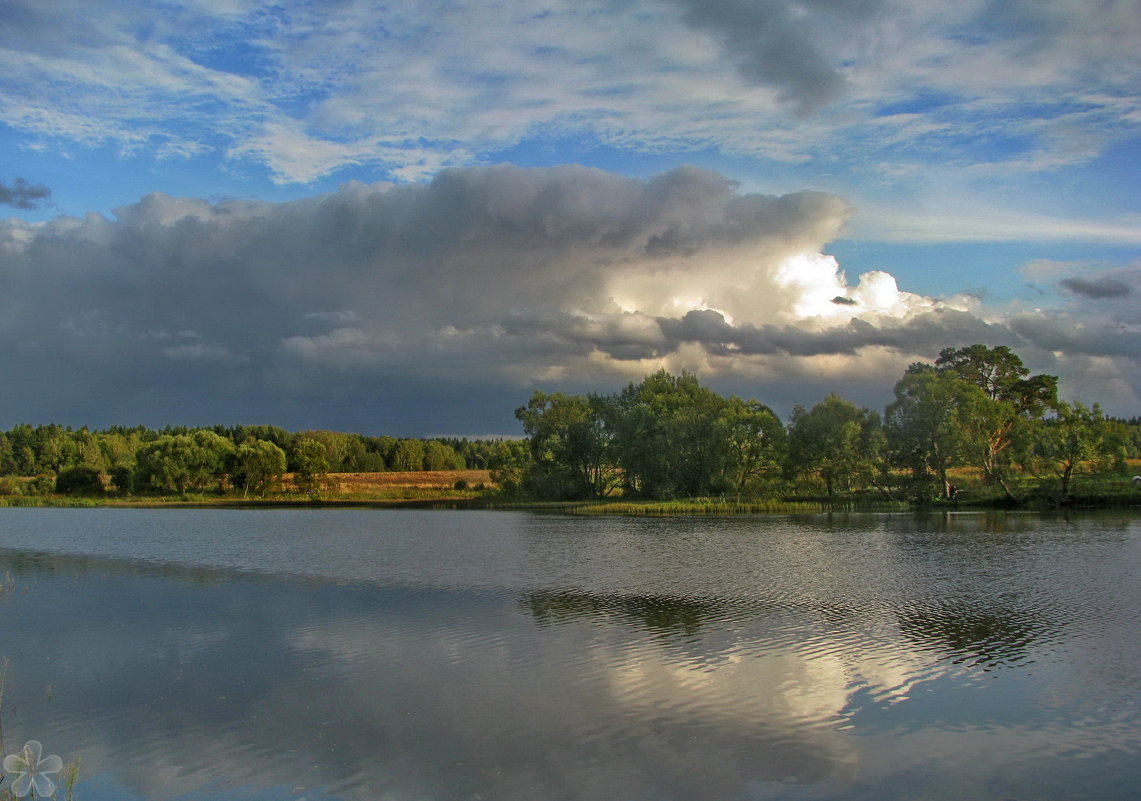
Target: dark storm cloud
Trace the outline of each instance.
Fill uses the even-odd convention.
[[[806,192],[777,197],[744,194],[721,175],[686,167],[643,181],[578,167],[527,170],[507,166],[446,171],[430,183],[397,186],[349,184],[334,193],[283,204],[240,201],[213,202],[155,194],[116,211],[114,220],[95,214],[34,225],[18,220],[0,221],[0,335],[10,344],[0,356],[3,374],[20,376],[0,407],[5,424],[47,417],[77,422],[140,420],[175,423],[185,411],[245,419],[310,412],[332,425],[365,396],[404,426],[410,415],[485,394],[481,386],[525,387],[533,377],[597,350],[621,359],[646,358],[657,346],[625,322],[582,324],[566,338],[544,315],[612,307],[609,283],[616,278],[653,276],[668,288],[672,276],[700,276],[708,259],[718,253],[747,251],[763,261],[818,247],[836,233],[849,208],[835,196]],[[408,399],[409,388],[449,398],[447,402]],[[528,315],[542,333],[512,334]]]
[[[827,45],[831,31],[838,27],[851,28],[872,16],[882,4],[876,0],[848,3],[822,0],[794,3],[789,0],[669,0],[682,7],[685,21],[696,29],[707,31],[717,38],[735,63],[742,77],[751,82],[777,89],[781,97],[802,113],[813,111],[837,98],[845,88],[845,79],[829,56]]]
[[[875,325],[858,318],[821,330],[810,330],[794,325],[731,325],[717,312],[710,310],[692,311],[679,319],[658,319],[662,331],[675,346],[683,341],[699,343],[717,354],[814,356],[842,354],[853,355],[866,347],[879,346],[906,352],[936,352],[949,342],[986,341],[1011,338],[1011,332],[1006,327],[990,325],[967,313],[944,309],[918,315],[906,321],[891,321]]]
[[[1100,319],[1085,315],[1062,314],[1050,317],[1026,314],[1011,318],[1009,328],[1025,341],[1044,351],[1091,357],[1115,356],[1128,358],[1135,361],[1141,359],[1141,332],[1114,319]]]
[[[750,375],[792,375],[787,386],[837,390],[833,371],[860,367],[859,382],[889,388],[909,360],[932,357],[944,346],[980,342],[1135,359],[1141,347],[1131,335],[1100,343],[1122,320],[1086,311],[1081,318],[1035,314],[999,321],[896,291],[893,279],[878,272],[850,287],[818,251],[837,234],[851,209],[837,197],[809,191],[776,197],[744,193],[721,175],[685,167],[642,181],[587,168],[523,169],[503,166],[445,171],[429,184],[348,186],[329,194],[282,204],[149,196],[107,218],[98,214],[34,224],[15,219],[0,222],[0,374],[7,377],[0,400],[0,426],[51,420],[74,424],[256,422],[402,433],[515,430],[510,412],[534,385],[606,389],[661,367],[694,369],[740,383]],[[795,316],[801,306],[824,309]]]
[[[1096,299],[1123,297],[1131,295],[1131,287],[1123,282],[1112,278],[1105,277],[1096,279],[1069,278],[1059,281],[1060,286],[1071,293],[1087,298]]]
[[[6,205],[25,210],[36,209],[40,203],[50,197],[52,191],[46,186],[29,184],[24,178],[16,178],[10,187],[0,180],[0,205]]]

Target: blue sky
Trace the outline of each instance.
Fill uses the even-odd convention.
[[[661,367],[692,370],[720,390],[755,396],[783,412],[834,391],[880,409],[905,365],[971,341],[1012,345],[1034,369],[1061,375],[1063,393],[1129,416],[1141,412],[1141,319],[1136,298],[1141,284],[1141,10],[1135,0],[996,0],[669,0],[370,2],[10,0],[0,3],[0,305],[0,335],[11,344],[0,368],[21,378],[0,391],[0,425],[51,420],[74,424],[256,422],[396,433],[512,433],[511,411],[534,389],[611,389]]]

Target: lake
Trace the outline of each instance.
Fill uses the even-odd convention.
[[[723,518],[581,518],[481,511],[309,510],[0,509],[0,661],[7,659],[1,734],[6,755],[34,738],[65,761],[83,760],[76,799],[335,799],[537,801],[717,801],[721,799],[1020,799],[1134,799],[1141,790],[1141,517],[1126,514],[1054,517],[1025,514],[865,514]]]

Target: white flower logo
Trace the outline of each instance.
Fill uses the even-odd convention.
[[[12,793],[17,797],[25,797],[31,792],[33,798],[43,798],[51,796],[55,791],[55,783],[45,775],[62,771],[63,765],[61,758],[54,754],[41,759],[42,745],[38,740],[29,740],[19,752],[5,756],[2,766],[6,772],[19,774],[12,786]]]

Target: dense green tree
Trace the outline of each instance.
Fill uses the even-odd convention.
[[[1013,446],[1017,429],[1027,418],[1020,416],[1010,402],[988,397],[980,388],[970,385],[961,397],[956,412],[955,420],[963,438],[963,451],[965,463],[981,468],[985,481],[1002,489],[1008,500],[1015,500],[1017,496],[1010,474],[1014,453]]]
[[[189,491],[201,491],[212,483],[220,483],[222,478],[229,472],[235,449],[230,441],[208,430],[196,430],[191,433],[160,436],[157,440],[141,447],[137,455],[138,486],[184,494]]]
[[[491,479],[499,488],[502,493],[509,496],[515,495],[521,492],[530,462],[529,445],[526,440],[499,440],[494,443],[488,465]]]
[[[973,387],[954,373],[938,370],[929,365],[915,364],[894,387],[895,400],[885,410],[885,427],[892,458],[896,465],[910,469],[918,484],[926,484],[932,477],[938,482],[939,494],[946,499],[950,497],[949,469],[957,464],[962,457],[965,443],[957,411],[964,395]]]
[[[361,472],[360,468],[365,459],[366,450],[364,442],[358,435],[326,430],[309,430],[297,433],[297,438],[305,438],[318,441],[324,446],[329,472]]]
[[[57,473],[62,469],[76,464],[76,446],[71,434],[59,425],[50,425],[37,427],[34,437],[36,444],[36,461],[39,470]]]
[[[383,466],[377,466],[376,472],[393,469],[393,458],[399,441],[395,438],[390,436],[382,436],[378,437],[369,437],[365,438],[366,446],[368,452],[379,457]],[[374,465],[379,464],[374,461]]]
[[[1058,402],[1053,417],[1028,422],[1023,429],[1027,469],[1034,473],[1047,472],[1056,483],[1062,497],[1069,494],[1073,478],[1084,470],[1100,468],[1112,458],[1112,444],[1108,437],[1109,428],[1097,403],[1091,408],[1079,403]]]
[[[217,432],[225,436],[238,446],[252,439],[269,441],[287,453],[291,450],[296,435],[279,427],[271,425],[235,425]]]
[[[286,471],[287,463],[285,452],[278,446],[266,440],[252,439],[238,447],[235,460],[233,480],[235,484],[242,487],[244,497],[251,492],[263,497],[268,493],[280,488],[283,475]]]
[[[7,434],[0,432],[0,476],[15,474],[15,461],[13,449],[11,441]]]
[[[465,438],[452,445],[463,459],[468,469],[488,469],[494,452],[495,440],[469,440]]]
[[[74,466],[63,470],[56,476],[55,491],[60,494],[77,495],[103,494],[104,488],[100,472],[92,467],[84,466]]]
[[[1141,457],[1141,424],[1120,419],[1106,418],[1104,425],[1104,451],[1108,462],[1107,469],[1117,473],[1125,473],[1128,469],[1127,459]]]
[[[103,432],[98,437],[98,446],[101,453],[104,470],[111,472],[116,468],[133,469],[136,462],[136,453],[141,445],[141,441],[137,433],[127,434],[116,432]]]
[[[1028,416],[1037,416],[1054,404],[1057,392],[1057,377],[1048,375],[1030,376],[1021,359],[1006,346],[987,347],[979,343],[968,347],[943,349],[935,363],[937,369],[954,374],[966,381],[979,387],[989,399],[1010,403],[1018,414]]]
[[[424,469],[432,471],[442,471],[463,469],[463,461],[451,446],[439,440],[430,440],[425,443]]]
[[[134,491],[135,487],[135,468],[124,465],[118,465],[110,469],[109,476],[111,484],[119,493],[128,494]]]
[[[1016,432],[1020,426],[1039,417],[1057,403],[1057,377],[1048,375],[1030,376],[1021,359],[1004,345],[991,348],[977,344],[968,347],[943,349],[935,365],[936,369],[955,375],[971,385],[978,392],[963,392],[956,413],[956,421],[964,438],[963,451],[970,463],[981,468],[987,481],[1000,487],[1011,501],[1017,497],[1010,475]]]
[[[748,492],[763,476],[776,474],[787,455],[788,439],[786,430],[772,410],[754,399],[746,401],[732,395],[719,412],[716,423],[717,438],[723,453],[722,469],[729,486],[739,495]]]
[[[876,473],[879,420],[878,416],[866,409],[862,408],[832,393],[810,410],[798,406],[794,410],[789,430],[790,466],[799,473],[816,473],[823,482],[827,493],[830,497],[839,489],[847,490],[872,483]]]
[[[393,452],[391,468],[395,471],[407,472],[412,471],[420,471],[424,469],[425,451],[423,442],[417,439],[400,439]]]
[[[701,386],[694,375],[686,373],[676,377],[663,370],[646,377],[639,385],[631,384],[619,394],[608,399],[601,409],[608,429],[612,431],[616,460],[623,474],[626,493],[658,498],[697,497],[726,490],[723,467],[724,454],[717,437],[717,421],[726,400],[713,391]]]
[[[605,496],[613,489],[616,473],[609,447],[609,435],[600,412],[598,399],[582,396],[570,396],[560,393],[548,394],[536,390],[526,406],[517,408],[514,415],[522,424],[529,443],[531,462],[523,483],[530,493],[543,497],[569,499],[579,499]]]
[[[297,437],[289,461],[293,467],[293,483],[299,491],[312,497],[318,496],[325,486],[329,470],[329,462],[324,444],[317,439],[305,437]]]
[[[989,348],[984,345],[972,345],[964,348],[945,348],[941,350],[934,366],[939,370],[951,372],[982,390],[989,399],[1010,402],[1020,414],[1040,415],[1058,399],[1058,378],[1053,375],[1031,375],[1021,358],[1005,345]]]
[[[11,460],[8,472],[13,475],[30,476],[38,473],[40,468],[36,453],[37,440],[35,430],[29,424],[21,424],[14,427],[8,432],[7,437],[10,444]]]

